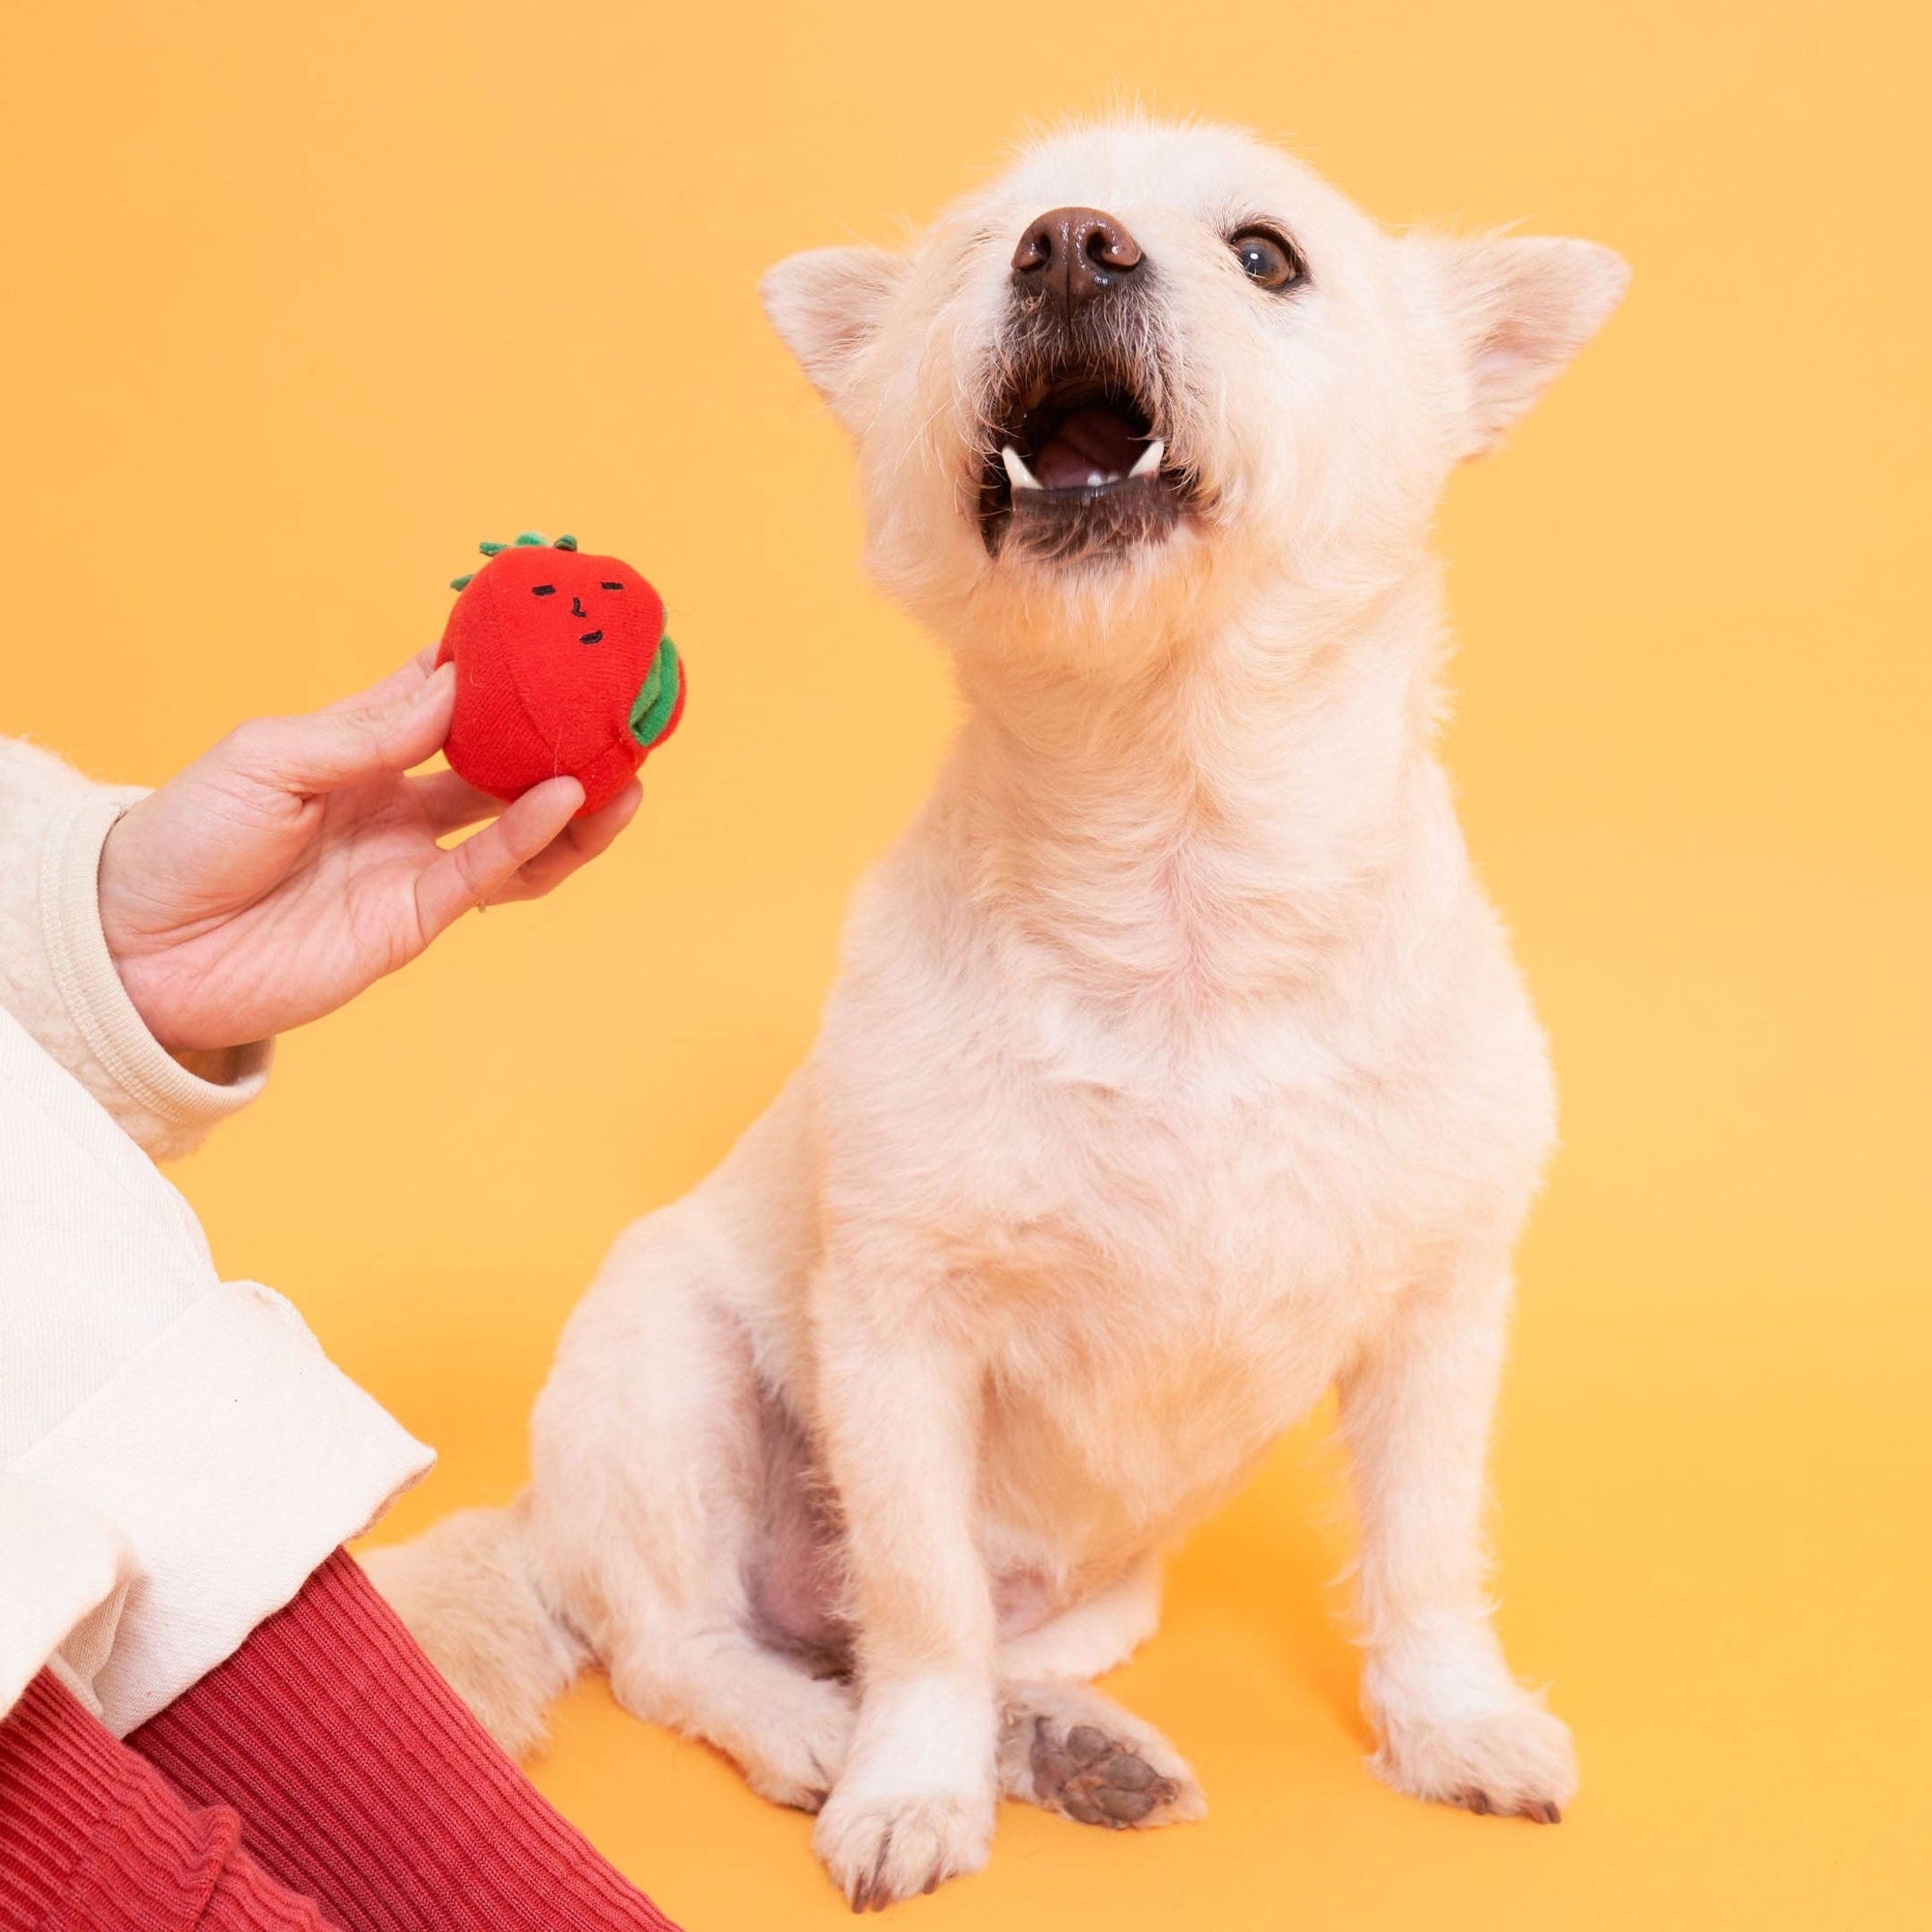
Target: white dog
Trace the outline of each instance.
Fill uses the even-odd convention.
[[[1188,1767],[1153,1731],[1087,1688],[1155,1629],[1162,1556],[1334,1382],[1360,1496],[1360,1617],[1379,1775],[1415,1796],[1553,1821],[1576,1781],[1567,1731],[1506,1668],[1485,1599],[1484,1463],[1511,1298],[1511,1250],[1553,1134],[1547,1050],[1500,925],[1472,876],[1435,746],[1444,638],[1430,517],[1451,469],[1492,445],[1608,315],[1628,278],[1616,255],[1577,240],[1392,238],[1300,165],[1235,132],[1127,122],[1050,139],[900,255],[849,246],[793,256],[763,284],[774,323],[857,444],[874,576],[950,645],[968,718],[924,811],[855,899],[840,976],[811,1057],[718,1171],[689,1197],[630,1228],[571,1321],[534,1418],[532,1485],[509,1510],[458,1516],[378,1569],[422,1640],[506,1745],[525,1747],[580,1662],[600,1659],[621,1704],[726,1750],[764,1795],[818,1811],[814,1845],[855,1906],[884,1905],[984,1861],[1001,1790],[1097,1824],[1154,1826],[1204,1809]]]

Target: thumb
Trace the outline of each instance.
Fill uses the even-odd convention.
[[[455,667],[445,664],[412,688],[383,701],[292,717],[261,719],[242,727],[230,741],[230,754],[248,776],[287,792],[320,794],[382,772],[402,772],[431,756],[446,739],[454,702]]]

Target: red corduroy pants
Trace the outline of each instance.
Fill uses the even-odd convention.
[[[545,1803],[477,1724],[351,1558],[339,1550],[237,1653],[127,1740],[119,1743],[54,1676],[43,1671],[0,1726],[0,1932],[674,1932],[668,1921]]]

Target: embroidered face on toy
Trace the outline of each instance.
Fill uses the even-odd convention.
[[[519,630],[526,630],[526,648],[540,640],[544,651],[568,658],[573,646],[588,650],[607,643],[620,653],[642,645],[654,651],[663,630],[664,608],[650,585],[619,560],[560,548],[511,547],[500,553],[489,571],[492,594],[509,600],[529,597],[529,607],[517,621]]]
[[[530,531],[511,545],[484,544],[489,561],[472,576],[455,581],[461,594],[451,611],[438,660],[457,663],[457,704],[445,751],[453,767],[481,789],[507,800],[551,776],[572,774],[585,786],[584,812],[595,810],[621,791],[646,753],[674,728],[682,712],[685,674],[674,646],[664,633],[664,605],[652,585],[621,558],[582,554],[568,536],[552,545]]]

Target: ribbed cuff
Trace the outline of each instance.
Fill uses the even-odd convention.
[[[309,1578],[292,1605],[260,1627],[242,1649],[140,1730],[129,1742],[191,1800],[231,1802],[242,1814],[248,1843],[269,1869],[361,1932],[676,1932],[676,1928],[548,1804],[482,1729],[351,1557],[338,1551]]]
[[[43,1674],[0,1728],[0,1809],[9,1830],[0,1850],[0,1927],[37,1932],[328,1932],[329,1924],[313,1901],[295,1895],[270,1878],[241,1848],[241,1822],[230,1806],[190,1809],[145,1760],[118,1744],[59,1684]]]
[[[68,1012],[100,1065],[135,1103],[170,1124],[199,1134],[253,1100],[266,1083],[272,1043],[264,1040],[205,1057],[211,1077],[205,1078],[169,1055],[155,1039],[128,996],[112,960],[101,924],[99,898],[100,850],[111,828],[144,795],[139,789],[89,789],[50,830],[42,856],[40,890],[43,939],[51,969]]]

